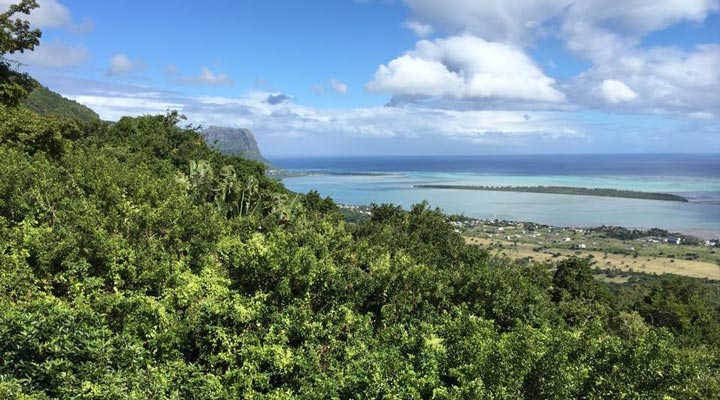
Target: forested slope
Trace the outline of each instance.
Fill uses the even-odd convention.
[[[75,101],[66,98],[50,90],[35,80],[34,87],[28,96],[23,100],[23,104],[31,110],[43,115],[73,118],[88,122],[96,121],[100,119],[98,114],[89,108]]]
[[[40,116],[21,108],[1,107],[0,112],[0,380],[0,397],[71,398],[389,398],[605,398],[634,397],[713,398],[720,394],[717,286],[684,278],[665,278],[614,289],[595,281],[585,260],[570,260],[553,272],[544,266],[513,263],[464,244],[441,213],[420,204],[407,212],[391,205],[375,206],[371,222],[345,225],[331,200],[316,195],[296,196],[263,175],[264,165],[211,151],[197,131],[180,128],[176,114],[123,119],[110,127]]]

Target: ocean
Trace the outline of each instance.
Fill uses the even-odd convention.
[[[314,190],[343,204],[393,203],[406,207],[424,200],[448,213],[455,213],[477,218],[536,222],[550,225],[584,227],[611,225],[633,228],[661,228],[708,238],[720,238],[720,155],[536,155],[369,157],[333,157],[275,158],[270,161],[287,170],[320,172],[316,174],[283,179],[289,190],[303,193]],[[571,186],[591,188],[608,188],[679,194],[689,199],[689,203],[617,198],[528,193],[415,188],[419,184],[514,186]]]

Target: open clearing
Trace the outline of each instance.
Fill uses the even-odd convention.
[[[529,258],[539,262],[555,262],[571,256],[585,257],[592,255],[598,268],[607,268],[627,271],[631,269],[636,272],[663,274],[667,273],[699,278],[705,278],[720,280],[720,265],[707,262],[667,258],[663,257],[634,256],[619,254],[608,254],[598,251],[580,251],[564,249],[546,249],[541,252],[533,251],[536,246],[526,243],[515,243],[508,241],[486,239],[488,238],[465,237],[466,243],[488,247],[495,246],[493,251],[515,259]],[[556,258],[554,254],[561,254]],[[502,244],[502,248],[497,247]]]

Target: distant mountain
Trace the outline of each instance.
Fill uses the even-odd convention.
[[[83,121],[99,121],[100,117],[96,112],[85,106],[72,100],[66,98],[50,90],[42,85],[38,82],[35,88],[23,102],[26,107],[42,115],[51,115],[65,117],[76,118]]]
[[[240,155],[247,159],[267,164],[269,164],[264,158],[261,153],[258,146],[253,133],[247,129],[212,126],[204,129],[204,135],[209,145],[217,148],[225,154]]]

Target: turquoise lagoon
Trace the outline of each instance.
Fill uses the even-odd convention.
[[[675,168],[665,160],[655,169],[649,167],[642,170],[646,175],[637,174],[637,169],[624,174],[622,169],[630,166],[617,167],[617,160],[609,167],[588,168],[581,164],[579,168],[536,166],[524,166],[515,159],[510,171],[500,173],[482,171],[494,168],[480,162],[481,166],[464,166],[451,172],[443,171],[442,162],[436,162],[429,168],[416,157],[409,162],[387,165],[371,159],[353,161],[349,166],[347,161],[331,163],[326,158],[315,162],[304,158],[302,162],[294,161],[297,170],[318,171],[310,175],[283,179],[285,184],[291,190],[303,193],[314,190],[343,204],[367,205],[371,203],[392,203],[406,207],[424,200],[448,213],[456,213],[476,218],[527,221],[559,226],[587,227],[605,225],[625,226],[631,228],[647,228],[656,227],[695,235],[705,238],[720,238],[720,176],[714,176],[720,171],[706,168],[715,168],[719,158],[709,157],[696,165],[680,164],[680,168]],[[593,188],[610,188],[680,194],[691,200],[687,203],[650,200],[547,194],[414,188],[418,184],[481,185],[510,186],[571,186]],[[657,171],[657,175],[647,175],[648,171]],[[285,165],[293,166],[293,161],[286,161]],[[283,166],[282,159],[277,164]]]

